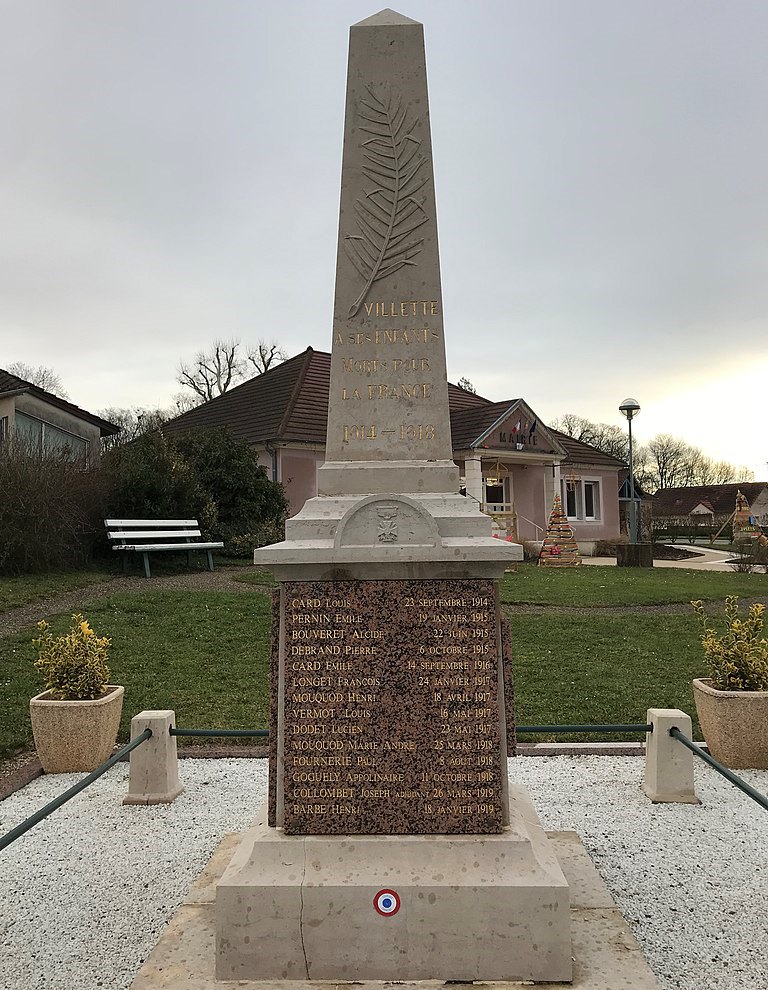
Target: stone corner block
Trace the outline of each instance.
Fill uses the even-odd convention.
[[[676,727],[689,738],[693,737],[691,718],[680,710],[652,708],[647,710],[647,721],[654,729],[646,735],[646,758],[643,790],[653,803],[684,803],[699,804],[694,787],[693,753],[670,735],[670,728]]]
[[[171,803],[184,790],[179,781],[176,738],[170,734],[171,727],[175,726],[175,712],[171,710],[143,711],[131,719],[131,739],[135,738],[146,728],[152,729],[152,736],[130,753],[129,791],[122,803],[126,805]]]

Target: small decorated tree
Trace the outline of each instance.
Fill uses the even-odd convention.
[[[563,509],[560,497],[557,493],[554,497],[553,506],[549,519],[546,535],[539,557],[539,566],[578,567],[582,563],[578,547],[572,530]]]

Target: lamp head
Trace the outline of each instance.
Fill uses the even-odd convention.
[[[630,422],[634,416],[638,414],[640,410],[640,406],[636,399],[632,398],[626,398],[621,404],[619,408],[622,413]]]

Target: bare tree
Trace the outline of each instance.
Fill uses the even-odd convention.
[[[734,476],[730,479],[735,482],[755,482],[755,472],[744,465],[735,466],[734,472]]]
[[[58,374],[52,369],[42,365],[36,367],[20,361],[16,361],[9,365],[6,370],[10,373],[65,400],[69,398],[68,394]]]
[[[110,450],[130,442],[143,434],[159,428],[171,417],[172,413],[166,410],[158,409],[150,410],[138,407],[131,408],[121,407],[109,407],[99,411],[97,415],[120,428],[120,433],[115,435],[102,437],[102,450]]]
[[[682,440],[669,434],[658,434],[647,445],[649,460],[649,469],[657,488],[669,488],[694,485],[695,449]]]
[[[552,421],[553,428],[566,435],[595,447],[602,452],[626,462],[628,458],[628,433],[619,426],[602,423],[597,423],[572,413],[568,413]]]
[[[255,369],[257,374],[262,374],[281,362],[286,360],[288,355],[279,344],[273,341],[268,342],[261,338],[255,347],[248,350],[246,359]]]
[[[754,475],[748,468],[709,458],[698,448],[677,437],[667,434],[658,434],[646,445],[633,445],[633,465],[635,476],[641,486],[649,492],[664,488],[718,484],[753,480]],[[572,413],[568,413],[551,422],[554,428],[565,434],[590,445],[627,463],[628,459],[628,432],[620,426],[598,423]]]
[[[178,369],[177,380],[181,386],[189,389],[203,401],[208,401],[224,393],[233,385],[244,379],[246,367],[245,361],[240,354],[240,341],[235,339],[226,340],[216,339],[208,351],[199,351],[191,363],[181,362]]]
[[[457,385],[466,391],[476,395],[476,390],[474,386],[471,382],[467,377],[461,377],[458,381]]]
[[[659,434],[647,444],[649,483],[655,489],[720,484],[736,481],[747,481],[755,479],[751,469],[741,466],[735,466],[725,461],[715,461],[709,458],[698,448],[668,434]]]
[[[169,416],[178,416],[202,404],[203,400],[199,395],[189,392],[176,392],[172,398],[172,407]]]

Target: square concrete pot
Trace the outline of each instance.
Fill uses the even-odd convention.
[[[93,700],[62,701],[51,699],[48,690],[30,700],[30,713],[36,751],[45,773],[90,772],[109,758],[115,745],[123,703],[124,687],[108,685],[106,696]]]
[[[720,762],[732,769],[748,768],[768,769],[768,691],[723,691],[713,688],[709,678],[693,680],[694,698],[703,735],[712,756]]]

